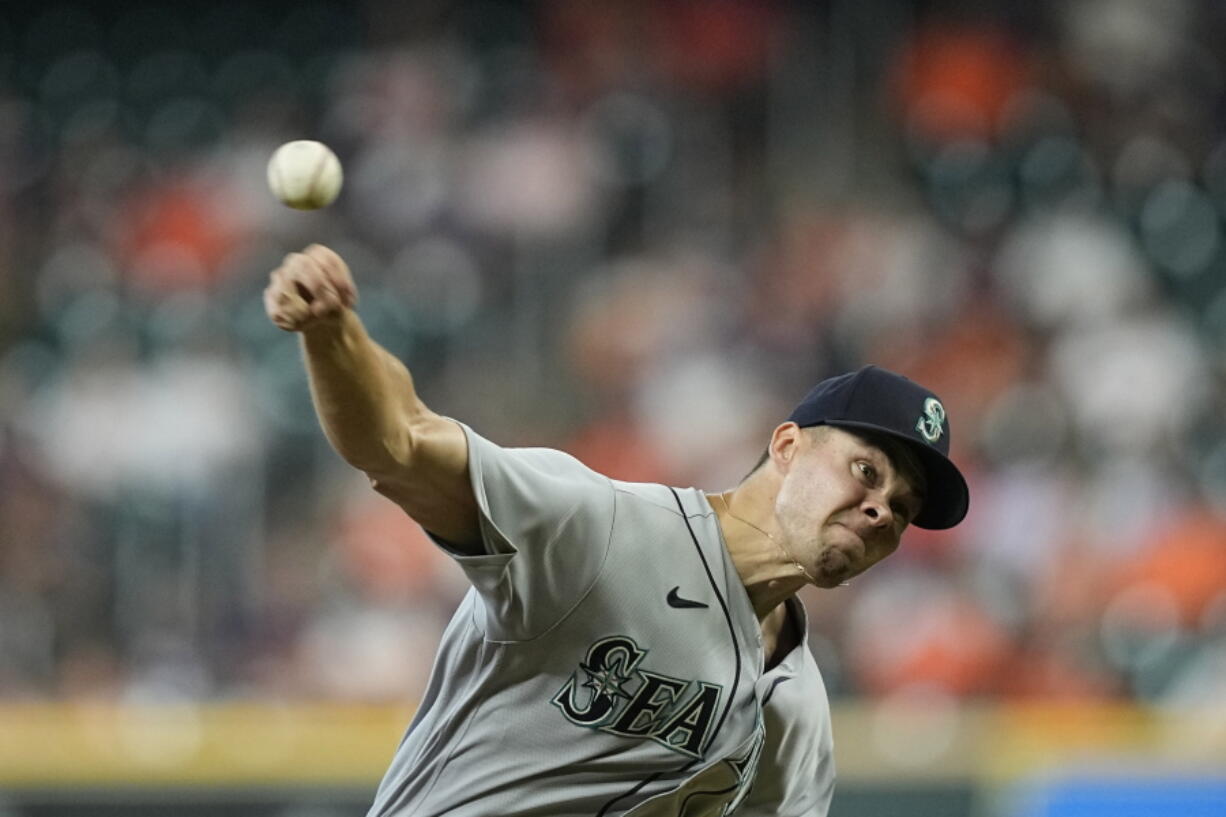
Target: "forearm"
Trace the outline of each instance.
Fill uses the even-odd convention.
[[[383,473],[395,470],[406,463],[412,448],[411,431],[413,421],[427,411],[417,396],[411,375],[403,364],[370,338],[356,313],[345,309],[336,320],[317,324],[302,332],[302,343],[313,403],[327,439],[342,458],[355,467],[371,473]]]
[[[460,425],[429,410],[418,398],[408,368],[370,338],[355,311],[357,291],[347,265],[332,249],[314,243],[300,253],[289,253],[280,266],[272,271],[263,295],[265,309],[274,326],[300,335],[314,406],[328,441],[347,462],[368,474],[374,488],[397,503],[424,528],[455,545],[475,547],[481,540],[479,514],[469,475],[466,436]]]

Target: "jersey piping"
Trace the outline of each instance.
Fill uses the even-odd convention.
[[[735,668],[732,685],[724,709],[702,748],[704,752],[719,733],[734,703],[742,669],[741,652],[737,641],[735,627],[725,599],[713,574],[681,500],[675,489],[670,487],[682,519],[686,526],[713,591],[723,612],[729,630],[735,661]],[[635,793],[661,775],[660,771],[641,781],[628,791],[613,798],[601,808],[595,817],[603,817],[615,803]],[[694,758],[673,774],[683,774],[700,761]]]

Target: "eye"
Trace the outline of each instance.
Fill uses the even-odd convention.
[[[867,480],[870,485],[876,484],[877,478],[877,472],[875,467],[870,463],[866,461],[857,461],[856,466],[862,476]]]

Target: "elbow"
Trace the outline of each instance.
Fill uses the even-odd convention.
[[[363,439],[351,439],[347,445],[335,445],[337,452],[348,465],[367,474],[373,480],[378,476],[385,479],[408,468],[412,460],[415,445],[410,431],[402,424],[396,424],[393,428],[382,434],[371,435]]]
[[[406,470],[411,466],[417,446],[417,442],[411,424],[402,421],[393,424],[387,433],[383,435],[381,449],[383,463],[389,469],[398,472]]]
[[[415,417],[403,416],[388,425],[386,431],[376,436],[376,442],[366,456],[348,461],[369,477],[375,490],[379,491],[381,485],[404,482],[415,474],[466,467],[466,443],[458,427],[436,415],[427,412]]]

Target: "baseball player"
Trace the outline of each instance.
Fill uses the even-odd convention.
[[[761,463],[739,486],[721,493],[612,481],[558,450],[501,448],[461,423],[435,414],[422,403],[405,366],[370,339],[354,310],[357,292],[344,260],[323,246],[287,256],[265,291],[265,309],[275,325],[301,334],[315,407],[330,442],[347,462],[368,474],[374,489],[401,505],[463,569],[472,584],[444,634],[426,692],[370,808],[369,817],[490,817],[496,815],[695,817],[702,815],[826,815],[835,781],[829,708],[820,672],[808,648],[805,612],[794,593],[807,584],[834,588],[894,552],[907,525],[946,529],[960,522],[968,507],[967,483],[948,457],[949,422],[936,396],[899,375],[872,366],[820,383],[773,432]]]

